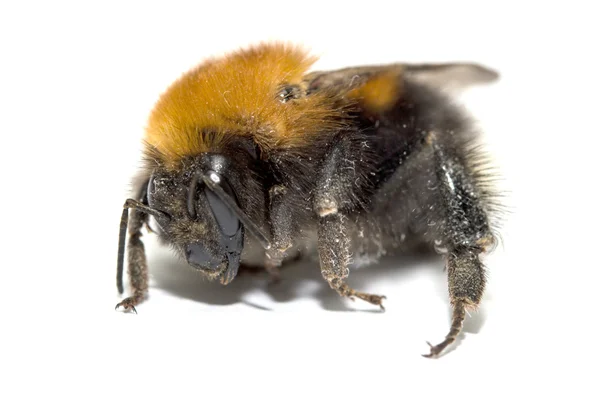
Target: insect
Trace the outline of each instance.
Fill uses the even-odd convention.
[[[144,166],[136,198],[125,201],[120,227],[117,284],[121,293],[126,234],[128,229],[128,272],[133,293],[115,307],[133,311],[148,292],[148,272],[141,231],[153,216],[158,236],[174,247],[190,265],[208,278],[228,285],[236,276],[242,263],[257,261],[273,274],[297,250],[315,242],[323,278],[342,297],[358,298],[383,308],[383,296],[354,290],[346,283],[352,259],[378,258],[412,240],[428,244],[445,255],[450,298],[453,309],[451,328],[442,343],[431,345],[428,357],[438,356],[460,334],[467,309],[479,306],[486,281],[481,255],[495,245],[496,196],[490,174],[484,169],[487,159],[474,142],[477,136],[468,119],[441,90],[444,85],[465,85],[495,80],[496,72],[475,64],[408,65],[404,64],[359,67],[325,72],[308,72],[315,59],[300,47],[279,43],[263,44],[207,61],[182,76],[160,98],[150,115],[145,136]]]

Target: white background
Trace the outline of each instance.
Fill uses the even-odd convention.
[[[597,393],[598,295],[598,122],[598,15],[589,2],[477,2],[379,2],[341,3],[276,1],[271,4],[254,0],[241,4],[222,1],[154,4],[99,1],[94,5],[47,2],[0,6],[0,95],[2,246],[1,266],[0,387],[1,393],[349,393],[463,393],[545,391],[549,389],[577,394]],[[462,99],[478,119],[512,193],[507,202],[512,210],[503,230],[504,245],[488,258],[489,286],[480,312],[470,317],[459,345],[437,361],[419,356],[428,351],[425,341],[441,342],[450,322],[443,260],[426,261],[415,257],[352,271],[350,283],[362,290],[385,294],[387,311],[381,314],[365,303],[343,301],[322,281],[315,261],[283,270],[283,283],[268,287],[265,275],[238,277],[228,288],[206,283],[151,236],[146,237],[152,279],[149,300],[138,307],[139,315],[118,313],[112,309],[119,300],[114,284],[119,216],[140,152],[140,141],[148,113],[160,93],[182,73],[205,58],[271,38],[302,43],[321,56],[318,69],[399,61],[478,61],[502,72],[500,83],[468,92]]]

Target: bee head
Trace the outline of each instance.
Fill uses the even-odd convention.
[[[241,208],[239,196],[246,194],[241,183],[228,158],[220,154],[206,153],[185,164],[179,169],[156,168],[149,179],[143,201],[149,209],[148,213],[154,217],[161,237],[172,245],[186,260],[189,265],[198,270],[211,280],[218,279],[224,284],[231,282],[235,277],[239,268],[244,242],[245,230],[255,235],[265,248],[269,248],[269,242],[257,225]]]

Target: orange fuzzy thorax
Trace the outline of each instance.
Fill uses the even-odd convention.
[[[305,96],[288,103],[282,103],[277,96],[283,84],[301,84],[304,75],[316,59],[300,48],[281,44],[265,44],[218,59],[210,60],[185,74],[162,95],[151,114],[146,131],[146,143],[166,161],[172,163],[183,157],[217,149],[232,135],[251,136],[263,151],[280,148],[290,148],[306,145],[313,135],[333,130],[339,127],[339,116],[331,96],[319,94]]]

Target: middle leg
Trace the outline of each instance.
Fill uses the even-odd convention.
[[[351,261],[351,239],[349,234],[350,230],[348,224],[349,220],[345,212],[350,210],[355,203],[354,190],[357,180],[356,157],[358,150],[352,150],[352,143],[350,139],[342,137],[334,144],[323,164],[317,180],[317,186],[313,201],[314,210],[319,217],[317,234],[319,255],[322,275],[332,288],[340,295],[351,299],[358,298],[379,306],[384,310],[382,302],[385,296],[370,294],[354,290],[346,282],[349,272],[348,266]]]

